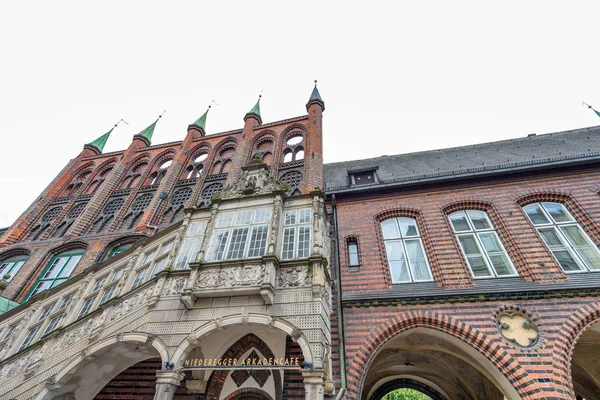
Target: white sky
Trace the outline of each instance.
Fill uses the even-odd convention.
[[[2,150],[0,226],[10,225],[81,148],[111,128],[121,117],[130,122],[115,129],[104,151],[126,149],[132,137],[167,109],[154,134],[153,144],[184,139],[187,126],[201,115],[213,98],[219,105],[210,111],[206,128],[209,134],[242,127],[244,114],[253,106],[260,91],[264,90],[261,108],[264,123],[304,114],[315,77],[326,106],[324,117],[325,162],[331,162],[461,145],[598,125],[600,119],[581,105],[582,100],[600,108],[600,1],[340,1],[116,1],[36,1],[20,0],[0,4],[0,146]]]

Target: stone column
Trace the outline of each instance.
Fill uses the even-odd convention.
[[[170,370],[161,370],[156,373],[157,377],[156,384],[156,391],[154,399],[157,400],[172,400],[181,380],[182,380],[185,375],[181,372]]]
[[[302,372],[304,378],[305,390],[305,400],[324,400],[324,372],[316,370],[308,370]]]

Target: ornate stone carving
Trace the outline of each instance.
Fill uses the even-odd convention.
[[[42,359],[45,351],[47,348],[47,342],[42,346],[38,347],[30,352],[11,362],[3,365],[0,369],[0,382],[22,373],[29,371],[30,375],[34,371],[38,364]]]
[[[165,285],[164,294],[165,296],[169,296],[181,294],[186,285],[186,282],[187,278],[185,277],[181,277],[177,278],[173,278],[168,281]]]
[[[111,322],[122,317],[133,309],[145,303],[152,292],[152,287],[138,293],[134,296],[130,298],[124,300],[118,303],[113,310],[110,319]]]
[[[272,177],[267,169],[261,167],[265,164],[259,163],[254,167],[246,167],[238,181],[226,187],[216,196],[221,199],[237,198],[246,195],[256,195],[281,191],[285,192],[288,188],[287,184],[277,181]]]
[[[231,271],[231,275],[230,277],[232,286],[242,286],[255,285],[259,284],[263,282],[266,269],[264,265],[253,265],[249,266],[232,267]]]
[[[277,279],[277,285],[284,288],[287,287],[293,287],[306,286],[310,284],[310,274],[307,265],[299,266],[285,268],[280,268],[278,272]]]
[[[198,288],[211,288],[222,287],[226,285],[227,281],[227,274],[224,270],[214,269],[207,269],[209,270],[204,270],[199,273],[196,283]]]
[[[537,326],[530,320],[528,316],[521,312],[513,311],[504,311],[499,314],[498,319],[499,330],[502,336],[508,341],[521,347],[531,347],[538,343],[540,335]]]

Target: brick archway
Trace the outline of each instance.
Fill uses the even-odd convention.
[[[243,388],[234,392],[225,398],[224,400],[273,400],[272,397],[265,392],[261,390],[253,388]]]
[[[578,340],[590,327],[600,321],[600,304],[594,303],[585,306],[578,310],[565,321],[556,335],[556,343],[554,347],[552,355],[554,376],[553,380],[556,389],[561,389],[570,394],[571,398],[575,398],[572,376],[572,363],[573,353]]]
[[[526,376],[520,376],[516,371],[517,361],[501,346],[493,341],[482,332],[450,316],[424,311],[413,311],[403,313],[387,320],[379,326],[374,328],[369,336],[365,338],[363,345],[356,351],[349,365],[348,378],[350,383],[349,390],[350,394],[359,397],[362,393],[366,375],[376,356],[386,343],[398,335],[411,329],[420,328],[428,328],[451,336],[468,345],[491,363],[504,377],[521,398],[525,399],[530,398],[526,392]]]
[[[253,333],[249,333],[241,338],[236,342],[223,354],[221,358],[241,358],[245,353],[254,348],[260,352],[265,358],[275,358],[274,354],[266,343]],[[206,392],[206,399],[219,399],[223,385],[231,372],[228,370],[215,370],[210,376]],[[281,372],[278,370],[272,370],[275,386],[275,400],[282,400],[282,387]],[[256,397],[257,400],[274,400],[266,397]],[[255,399],[251,397],[233,397],[233,399]]]

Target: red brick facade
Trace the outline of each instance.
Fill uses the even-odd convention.
[[[595,244],[600,245],[600,199],[597,192],[600,185],[600,169],[593,167],[555,169],[537,173],[519,174],[440,185],[417,186],[384,192],[365,191],[351,195],[336,195],[336,205],[340,254],[348,383],[347,399],[366,399],[363,385],[374,358],[386,343],[403,332],[416,328],[426,328],[450,335],[469,345],[487,358],[508,380],[522,399],[574,399],[571,377],[571,358],[577,338],[600,318],[600,290],[592,285],[581,289],[573,282],[570,289],[553,290],[553,286],[567,283],[571,280],[558,264],[521,208],[533,202],[549,201],[564,204]],[[524,287],[523,291],[505,291],[501,288],[479,292],[466,290],[478,287],[479,283],[473,278],[448,219],[449,213],[467,209],[483,210],[487,213],[516,268]],[[392,284],[380,224],[382,220],[398,216],[416,218],[436,286],[425,295],[409,291],[419,283]],[[540,331],[540,342],[531,348],[521,348],[508,342],[499,333],[497,318],[499,312],[506,309],[519,310],[527,315]],[[348,266],[347,238],[357,241],[359,248],[359,267]],[[585,274],[588,281],[597,279],[594,272]],[[500,286],[503,278],[494,278]]]

